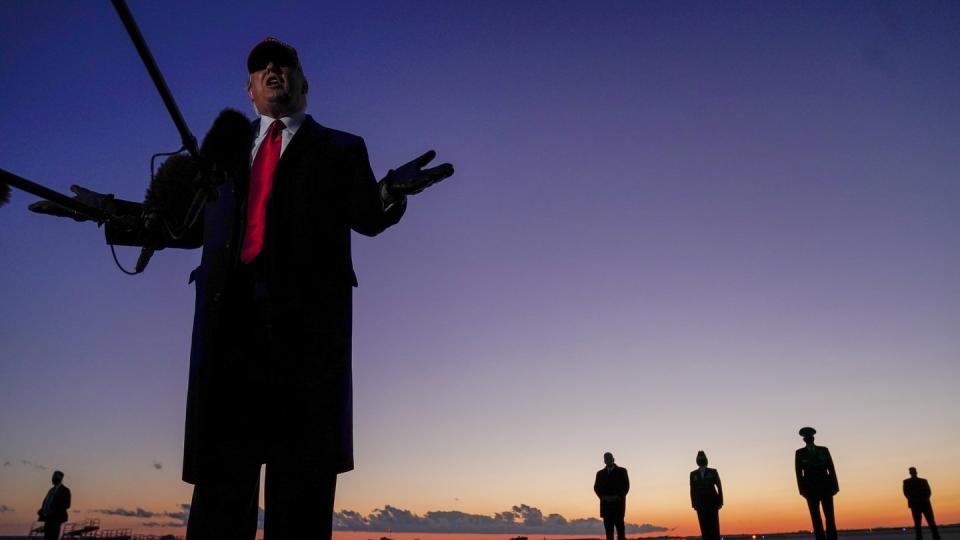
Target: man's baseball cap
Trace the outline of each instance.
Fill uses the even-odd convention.
[[[252,48],[248,56],[247,62],[248,74],[263,69],[272,61],[279,66],[283,66],[294,67],[302,70],[296,49],[288,44],[280,40],[273,37],[267,37]]]
[[[799,435],[803,436],[803,437],[815,435],[816,431],[814,428],[810,427],[804,427],[799,430]]]

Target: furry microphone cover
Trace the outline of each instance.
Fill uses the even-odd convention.
[[[249,174],[249,154],[254,138],[250,121],[240,112],[226,108],[217,117],[204,139],[201,147],[202,163],[187,154],[178,154],[170,157],[162,164],[147,190],[144,202],[145,213],[155,212],[168,227],[179,227],[185,220],[198,190],[214,187],[228,181],[243,182]]]

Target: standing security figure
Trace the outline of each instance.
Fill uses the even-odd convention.
[[[825,447],[814,445],[815,428],[804,427],[798,431],[807,445],[795,452],[795,467],[799,492],[807,501],[815,534],[817,540],[837,540],[837,533],[833,501],[833,497],[839,490],[835,469],[829,450]],[[826,522],[826,534],[824,530],[824,518]],[[823,518],[820,512],[822,506]]]
[[[617,540],[625,540],[625,498],[629,490],[629,480],[627,470],[616,465],[612,453],[606,452],[603,457],[606,466],[596,473],[594,490],[600,500],[600,514],[603,520],[607,540],[613,540],[615,527],[617,532]]]
[[[690,473],[690,491],[691,503],[697,514],[703,540],[720,540],[719,511],[723,504],[723,495],[721,483],[717,470],[707,467],[708,461],[705,453],[701,449],[695,458],[698,468]]]
[[[44,540],[57,540],[60,536],[61,525],[68,520],[67,510],[71,505],[71,492],[62,482],[65,473],[58,470],[53,473],[51,481],[53,485],[48,491],[38,511],[38,520],[44,522]]]
[[[916,539],[921,540],[922,536],[921,523],[922,518],[926,518],[929,527],[934,540],[940,540],[939,532],[935,521],[931,503],[930,501],[931,491],[928,481],[917,476],[917,471],[915,467],[910,467],[909,470],[910,477],[903,481],[903,494],[907,499],[909,508],[911,509],[915,527]]]

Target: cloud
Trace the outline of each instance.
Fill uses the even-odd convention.
[[[14,509],[5,505],[0,505],[0,513],[12,512],[16,511]]]
[[[130,510],[121,508],[111,509],[97,509],[92,511],[101,514],[128,517],[147,518],[160,517],[164,514],[146,510],[138,507],[134,510]]]
[[[381,531],[494,534],[498,533],[567,534],[603,535],[602,521],[596,518],[570,519],[555,513],[545,515],[540,509],[521,503],[507,510],[490,515],[469,513],[451,510],[429,511],[421,516],[405,509],[387,505],[366,515],[348,509],[333,513],[333,525],[335,530],[350,531]],[[89,510],[101,514],[151,520],[142,522],[143,527],[185,527],[189,516],[191,504],[178,504],[179,510],[158,512],[141,508],[129,509],[122,508]],[[667,527],[649,524],[628,523],[625,530],[629,534],[641,534],[669,531]],[[258,529],[263,527],[264,509],[258,507]],[[0,505],[0,512],[14,510]]]
[[[167,512],[163,514],[166,517],[179,520],[182,526],[186,526],[189,515],[191,505],[186,503],[178,505],[182,510],[175,512]]]
[[[47,470],[47,467],[43,465],[24,459],[23,459],[19,462],[25,465],[29,466],[35,469],[36,470]]]
[[[491,515],[466,513],[459,511],[429,511],[421,516],[410,511],[388,505],[365,516],[356,511],[344,510],[334,513],[334,530],[414,532],[460,533],[490,534],[503,533],[564,534],[603,534],[602,521],[596,518],[576,519],[569,520],[560,514],[553,513],[545,516],[540,509],[521,503],[508,510]],[[638,534],[669,531],[667,527],[648,524],[628,523],[625,531],[630,534]]]
[[[152,464],[153,468],[157,470],[161,470],[163,468],[163,464],[162,463],[155,460],[154,460]]]
[[[190,510],[190,504],[183,503],[179,505],[180,510],[176,511],[166,511],[158,512],[144,509],[139,507],[133,510],[121,508],[107,509],[99,509],[91,510],[91,512],[107,515],[145,519],[156,518],[168,518],[175,521],[164,521],[166,522],[155,521],[145,522],[141,525],[149,527],[182,527],[186,526]]]

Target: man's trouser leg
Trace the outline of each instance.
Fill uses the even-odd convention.
[[[923,517],[922,507],[916,506],[910,508],[914,523],[915,532],[915,536],[916,540],[922,540],[922,515]]]
[[[826,523],[826,532],[827,540],[837,540],[838,537],[836,524],[834,507],[832,495],[827,495],[822,498],[822,504],[824,516]]]
[[[332,519],[334,508],[336,481],[336,474],[320,468],[315,465],[307,465],[295,460],[280,460],[267,463],[265,475],[265,509],[264,540],[330,540],[332,533]]]
[[[711,517],[711,532],[713,540],[720,540],[721,536],[720,534],[719,515],[719,508],[712,510]]]
[[[697,509],[696,511],[699,525],[701,533],[701,538],[704,540],[709,540],[709,536],[710,532],[709,527],[709,517],[708,515],[709,511],[705,509]]]
[[[615,521],[615,525],[617,533],[617,540],[625,540],[625,521],[624,517],[620,517]]]
[[[195,485],[187,526],[187,540],[252,540],[256,537],[258,516],[260,465],[246,464],[208,474]]]
[[[61,522],[53,521],[44,522],[44,540],[58,540],[60,537],[60,532]]]
[[[609,517],[603,517],[603,523],[605,531],[606,536],[606,540],[614,540],[614,519]]]
[[[701,536],[703,540],[719,540],[719,522],[717,510],[712,509],[697,510],[698,519],[701,531]]]
[[[810,514],[815,536],[817,540],[827,540],[824,531],[823,523],[820,511],[820,498],[815,496],[807,496],[806,500]]]
[[[940,540],[940,536],[935,520],[932,508],[932,506],[928,503],[922,510],[923,515],[926,520],[932,536],[934,540]],[[918,529],[919,532],[919,526]]]

